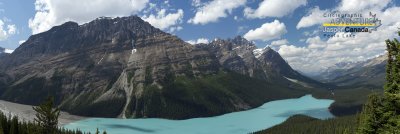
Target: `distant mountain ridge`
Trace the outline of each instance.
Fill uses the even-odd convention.
[[[384,84],[385,76],[385,70],[387,59],[387,55],[380,55],[380,56],[361,62],[341,63],[336,65],[336,67],[329,68],[329,69],[322,73],[316,78],[324,82],[327,82],[335,84],[339,86],[369,86],[372,88],[382,88]]]
[[[49,95],[54,96],[57,105],[62,109],[74,114],[89,116],[133,118],[148,117],[156,117],[176,119],[216,115],[256,107],[268,101],[285,98],[298,97],[312,92],[313,88],[324,85],[302,75],[290,67],[276,51],[266,48],[256,57],[253,52],[257,48],[254,44],[240,36],[227,40],[218,39],[206,44],[190,45],[179,38],[155,28],[148,23],[136,16],[117,18],[100,18],[79,26],[76,22],[67,22],[42,33],[33,35],[12,53],[0,59],[0,99],[27,104],[37,104]]]

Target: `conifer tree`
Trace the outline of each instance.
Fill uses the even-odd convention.
[[[363,110],[360,116],[359,124],[358,133],[386,133],[395,134],[400,133],[400,50],[400,44],[398,40],[394,39],[393,41],[389,40],[386,40],[387,49],[388,55],[388,59],[386,69],[386,82],[384,88],[384,93],[382,98],[380,100],[379,96],[373,95],[364,106]],[[400,30],[398,34],[400,37]]]
[[[0,134],[4,134],[4,131],[2,121],[0,121]]]
[[[14,116],[11,121],[10,131],[9,134],[19,134],[18,129],[18,121],[17,117]]]
[[[58,121],[59,113],[60,115],[60,110],[57,108],[53,108],[53,98],[49,97],[44,103],[39,105],[39,106],[32,108],[37,112],[36,115],[35,122],[37,122],[40,127],[41,125],[42,130],[41,130],[43,134],[55,134],[57,130]]]
[[[361,125],[360,125],[358,129],[358,133],[363,134],[374,134],[378,131],[377,129],[381,127],[381,120],[382,116],[381,107],[381,99],[378,94],[371,94],[368,99],[367,103],[364,105],[362,113],[360,114],[359,121]]]
[[[382,128],[382,132],[387,133],[400,133],[400,59],[400,44],[398,40],[394,39],[393,41],[390,40],[386,40],[388,54],[388,59],[387,72],[389,72],[385,86],[384,95],[384,99],[383,108],[384,112],[383,114],[385,121]],[[400,30],[398,33],[400,37]]]

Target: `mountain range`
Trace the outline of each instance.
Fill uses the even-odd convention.
[[[218,115],[230,112],[244,110],[259,106],[265,102],[280,99],[297,97],[311,93],[324,85],[293,70],[289,65],[277,52],[270,48],[259,49],[251,42],[240,36],[230,39],[216,39],[209,43],[192,45],[171,34],[163,32],[136,16],[112,18],[102,17],[87,23],[80,25],[74,22],[69,22],[56,26],[45,32],[33,35],[12,53],[0,57],[0,99],[26,104],[36,105],[42,101],[48,96],[53,96],[57,105],[63,110],[78,115],[102,117],[137,118],[146,117],[156,117],[172,119],[183,119]]]
[[[347,87],[358,87],[362,86],[372,88],[379,88],[379,89],[383,88],[384,83],[385,79],[385,68],[387,60],[387,55],[381,55],[374,58],[365,61],[355,62],[345,62],[339,63],[329,68],[322,73],[318,76],[313,78],[320,81],[333,84],[338,86]]]

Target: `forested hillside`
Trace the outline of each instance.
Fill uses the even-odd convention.
[[[268,129],[257,132],[254,133],[257,134],[352,134],[355,132],[356,124],[356,116],[347,116],[335,118],[324,120],[322,120],[310,117],[303,115],[297,115],[290,117],[288,120],[281,124]]]
[[[58,108],[53,108],[53,100],[54,99],[50,98],[48,100],[38,106],[34,107],[34,109],[36,112],[36,117],[34,122],[26,121],[20,119],[16,116],[12,116],[11,114],[8,116],[4,113],[0,111],[0,134],[90,134],[90,132],[85,133],[79,130],[68,130],[58,126],[58,119],[60,111]],[[99,129],[98,131],[97,129],[96,134],[100,134]],[[106,134],[105,130],[102,134]]]
[[[357,132],[361,134],[368,133],[375,133],[396,134],[400,133],[400,59],[400,42],[396,39],[392,40],[386,40],[388,55],[388,59],[386,67],[386,81],[384,89],[384,94],[381,96],[374,94],[370,95],[368,102],[364,106],[363,110],[360,116],[360,126]],[[400,37],[400,30],[398,33]]]

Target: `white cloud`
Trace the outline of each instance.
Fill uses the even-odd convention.
[[[315,37],[308,38],[306,41],[307,44],[308,42],[308,48],[313,49],[324,48],[326,45],[321,39],[319,36],[315,36]]]
[[[282,45],[281,47],[280,45],[279,51],[278,49],[279,54],[286,58],[295,57],[302,55],[303,55],[309,52],[309,50],[304,47],[299,47],[292,45]]]
[[[183,29],[183,27],[179,26],[174,26],[169,28],[169,32],[172,33],[176,31],[179,31]]]
[[[360,13],[361,13],[368,16],[369,12],[376,13],[378,18],[386,21],[382,21],[382,23],[385,23],[396,22],[400,19],[399,15],[393,14],[394,13],[398,12],[398,7],[393,7],[389,8],[384,12],[387,14],[380,14],[385,7],[392,1],[390,0],[363,0],[361,1],[357,0],[341,0],[340,4],[336,7],[328,10],[320,10],[319,7],[316,7],[309,12],[306,16],[302,17],[296,27],[297,29],[304,28],[320,24],[329,20],[329,18],[323,16],[324,12],[325,13],[337,11],[341,12]],[[386,19],[385,17],[391,17]],[[382,18],[379,17],[382,16]]]
[[[59,25],[67,21],[73,21],[77,22],[81,24],[102,16],[114,17],[121,16],[128,16],[136,13],[140,11],[145,8],[149,0],[94,0],[96,1],[90,0],[35,0],[35,7],[36,13],[33,18],[29,19],[29,26],[32,30],[33,34],[39,33],[47,30],[51,28],[52,26]]]
[[[237,34],[242,34],[246,32],[247,30],[245,29],[248,29],[248,26],[238,26],[237,30]]]
[[[186,41],[186,42],[193,45],[196,44],[202,43],[206,44],[209,43],[209,40],[205,38],[200,38],[196,40],[192,40]]]
[[[16,26],[13,24],[6,25],[8,26],[6,28],[5,25],[4,21],[0,20],[0,41],[6,40],[9,36],[16,34],[16,30],[17,30]]]
[[[319,36],[311,37],[306,40],[307,45],[303,47],[296,46],[290,45],[283,45],[279,47],[278,51],[288,62],[292,67],[303,72],[308,73],[313,73],[318,72],[322,70],[327,67],[331,66],[339,62],[350,62],[367,60],[368,59],[384,53],[386,48],[385,41],[387,39],[392,39],[397,37],[397,28],[400,27],[400,22],[396,22],[395,24],[389,25],[384,25],[379,28],[378,27],[378,31],[374,31],[370,33],[356,33],[355,38],[344,38],[340,37],[332,38],[325,40],[321,39]],[[337,33],[337,35],[350,34],[348,33]]]
[[[204,38],[199,38],[197,41],[197,43],[209,43],[209,40]]]
[[[195,7],[199,7],[203,5],[202,4],[201,0],[192,0],[192,1],[191,5]]]
[[[368,10],[380,10],[387,6],[387,5],[391,0],[355,0],[342,0],[340,4],[339,5],[338,9],[339,11],[356,12]]]
[[[188,43],[193,45],[196,44],[196,41],[192,40],[188,40],[190,41],[185,41]]]
[[[4,28],[4,26],[3,28],[4,23],[1,19],[0,21],[0,41],[4,40],[8,38],[7,32]]]
[[[21,40],[17,43],[20,45],[26,41],[27,40]]]
[[[17,30],[15,25],[13,24],[9,25],[7,25],[8,32],[7,30],[8,34],[12,35],[15,34],[16,34],[17,31],[15,30]]]
[[[282,17],[291,13],[296,9],[301,6],[305,6],[307,4],[307,0],[292,0],[288,1],[284,0],[265,0],[260,3],[258,8],[254,10],[249,7],[246,7],[244,11],[244,15],[248,18],[257,18],[276,17]]]
[[[4,52],[7,53],[11,54],[14,50],[10,49],[5,49]]]
[[[212,22],[216,22],[221,18],[227,17],[232,11],[234,9],[244,5],[246,2],[246,0],[213,0],[213,1],[206,3],[197,9],[197,10],[194,17],[188,20],[188,23],[197,24],[201,24],[203,25]]]
[[[310,10],[307,16],[302,17],[300,21],[298,23],[296,27],[298,29],[312,26],[317,24],[321,24],[329,20],[329,18],[325,17],[323,17],[323,14],[329,12],[326,10],[320,10],[319,7],[315,7],[314,9]]]
[[[148,5],[144,10],[143,8],[142,13],[146,14],[151,12],[153,10],[159,10],[157,8],[157,4],[153,3],[148,3]]]
[[[319,30],[317,29],[311,32],[309,31],[305,31],[303,34],[303,35],[308,36],[314,36],[318,34],[319,32]]]
[[[244,36],[247,40],[260,40],[267,41],[272,39],[281,38],[279,37],[287,32],[286,27],[284,23],[279,22],[279,20],[274,20],[273,22],[269,23],[265,23],[260,27],[256,29],[253,29],[247,32]]]
[[[286,39],[282,39],[280,40],[272,41],[270,46],[277,46],[288,45],[289,43],[290,42]]]
[[[400,18],[400,14],[399,16],[400,11],[400,7],[392,7],[387,9],[383,12],[377,12],[377,17],[382,20],[382,24],[385,25],[393,25],[395,23],[399,22]]]
[[[182,29],[182,27],[172,27],[183,22],[182,21],[184,13],[182,9],[179,9],[176,13],[172,13],[166,14],[166,9],[160,9],[162,10],[158,11],[157,15],[154,15],[152,14],[148,16],[143,16],[142,19],[148,22],[152,25],[162,30],[165,30],[171,27],[172,28],[170,31],[173,31]]]
[[[400,26],[400,15],[400,7],[393,6],[386,8],[390,2],[390,0],[377,1],[373,0],[360,1],[346,0],[342,0],[340,4],[335,8],[324,10],[319,10],[319,8],[314,8],[307,16],[303,17],[297,26],[297,28],[301,28],[323,23],[325,21],[320,19],[323,17],[321,13],[326,12],[340,11],[341,12],[353,12],[362,13],[364,17],[369,15],[369,12],[376,13],[377,18],[382,20],[382,26],[377,29],[377,31],[373,31],[370,33],[356,33],[354,38],[345,38],[339,37],[327,39],[328,40],[322,39],[318,36],[311,37],[306,40],[307,45],[304,47],[296,47],[299,49],[307,49],[308,53],[296,53],[300,55],[290,57],[284,56],[292,67],[307,73],[314,73],[322,70],[339,62],[348,62],[361,61],[383,54],[386,48],[385,39],[392,39],[397,37],[397,31]],[[344,35],[350,33],[335,33],[338,35]],[[307,20],[308,17],[309,21],[300,22],[303,20]],[[314,31],[319,29],[317,27]],[[310,35],[312,35],[310,31]]]

